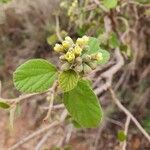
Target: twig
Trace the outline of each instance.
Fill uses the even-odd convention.
[[[117,98],[113,90],[111,89],[113,88],[109,88],[110,94],[111,92],[112,99],[117,106],[128,116],[131,118],[131,119],[142,133],[147,139],[150,143],[150,136],[144,129],[133,115],[123,106]]]
[[[116,63],[115,65],[111,67],[111,68],[100,75],[100,78],[99,76],[95,82],[94,81],[93,87],[99,86],[97,87],[99,88],[95,89],[95,92],[97,95],[106,90],[111,86],[112,82],[112,81],[114,74],[116,74],[124,64],[124,60],[118,47],[115,51]],[[103,85],[100,86],[99,84],[104,78],[106,81]]]
[[[46,117],[42,120],[45,121],[46,121],[50,118],[53,105],[54,97],[56,90],[57,85],[58,85],[56,81],[50,90],[50,102],[48,111]]]
[[[32,94],[20,95],[19,97],[11,99],[7,99],[3,98],[0,97],[0,99],[5,101],[11,104],[16,103],[18,103],[23,100],[29,98],[33,96],[38,95],[38,93],[36,93]]]
[[[59,105],[54,105],[52,106],[52,110],[63,109],[64,108],[64,104],[57,104]],[[48,110],[50,108],[48,107],[41,107],[41,109]]]
[[[38,130],[39,131],[36,131],[25,138],[21,140],[17,143],[8,149],[9,150],[14,150],[21,146],[23,144],[34,138],[47,131],[47,130],[51,130],[50,129],[59,125],[64,121],[67,115],[67,113],[66,109],[65,109],[60,117],[60,120],[58,121],[54,121],[49,125],[43,128]]]
[[[130,119],[130,115],[129,117],[128,115],[126,120],[124,132],[127,137],[128,131],[128,130],[131,118]],[[126,150],[127,142],[127,140],[125,140],[122,145],[122,150]]]
[[[59,22],[59,18],[56,14],[55,18],[56,22],[56,34],[60,42],[61,41],[62,43],[63,40],[60,34],[60,29]]]
[[[8,149],[9,150],[14,150],[21,146],[23,144],[36,137],[41,134],[45,132],[53,127],[57,126],[58,124],[59,126],[59,122],[57,121],[52,122],[50,125],[49,125],[41,129],[40,129],[37,131],[31,134],[25,138],[21,140],[17,143]]]
[[[0,97],[2,93],[2,84],[0,79]]]
[[[36,147],[35,146],[35,150],[41,150],[42,145],[46,142],[49,137],[53,134],[53,131],[50,130],[50,131],[46,133],[38,143]]]

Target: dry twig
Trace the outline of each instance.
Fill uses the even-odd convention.
[[[110,94],[111,92],[112,99],[114,102],[119,108],[120,109],[128,116],[129,116],[134,123],[145,137],[146,137],[149,142],[150,142],[150,136],[144,129],[134,116],[123,106],[117,98],[113,90],[111,89],[113,88],[109,88]]]

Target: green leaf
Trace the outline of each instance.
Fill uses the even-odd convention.
[[[123,130],[119,130],[117,134],[117,136],[118,140],[122,142],[126,140],[127,136],[125,134]]]
[[[33,59],[26,62],[19,67],[18,67],[16,71],[14,72],[13,77],[14,84],[17,89],[22,92],[28,93],[43,92],[49,89],[52,85],[55,79],[56,79],[57,71],[56,67],[47,61],[43,59]]]
[[[89,54],[96,53],[97,53],[100,48],[99,46],[99,42],[97,38],[91,37],[89,39],[89,44],[88,42],[89,49],[87,53]]]
[[[54,34],[50,35],[47,39],[47,43],[50,45],[54,45],[52,44],[56,43],[57,39],[58,39],[56,34]]]
[[[59,79],[59,84],[63,91],[66,92],[71,90],[77,85],[79,77],[77,73],[76,72],[72,70],[67,70],[69,71],[64,71],[60,74]]]
[[[117,36],[115,32],[112,32],[110,35],[108,42],[109,42],[109,46],[112,48],[116,48],[120,46],[120,41],[119,41]]]
[[[150,133],[150,115],[144,119],[143,122],[144,129],[149,133]]]
[[[116,7],[118,2],[117,0],[103,0],[103,3],[106,8],[111,9]]]
[[[87,85],[87,81],[81,80],[80,80],[77,85],[74,89],[68,92],[64,93],[64,103],[68,111],[74,120],[79,123],[82,127],[87,128],[98,127],[102,118],[102,110],[101,108],[97,97],[90,87],[88,83]]]
[[[110,57],[110,53],[108,51],[101,49],[100,48],[99,52],[102,53],[102,58],[104,58],[97,63],[99,64],[105,64],[109,61]]]
[[[10,105],[3,101],[0,101],[0,108],[6,109],[10,108]]]
[[[75,128],[82,128],[82,127],[77,121],[73,120],[72,119],[72,124],[73,124]]]

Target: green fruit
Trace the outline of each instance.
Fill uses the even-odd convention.
[[[74,69],[75,71],[80,73],[81,72],[83,71],[83,65],[81,64],[82,65],[77,65]]]
[[[70,63],[67,62],[65,63],[61,66],[61,70],[65,71],[69,70],[71,66]]]
[[[83,70],[85,74],[91,72],[92,71],[91,67],[86,64],[83,64]]]

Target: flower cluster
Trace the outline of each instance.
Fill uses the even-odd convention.
[[[76,10],[78,7],[78,0],[74,0],[68,10],[68,16],[69,16],[71,21],[73,21],[75,18],[75,14]]]
[[[87,36],[83,36],[82,38],[78,38],[74,44],[74,42],[68,35],[63,42],[61,43],[63,44],[56,44],[54,48],[54,52],[55,51],[62,54],[60,57],[60,59],[63,63],[64,62],[61,68],[64,71],[71,69],[72,69],[79,73],[87,73],[96,68],[97,66],[97,62],[102,59],[102,54],[100,53],[88,54],[89,47],[88,45],[89,41],[89,37]]]

